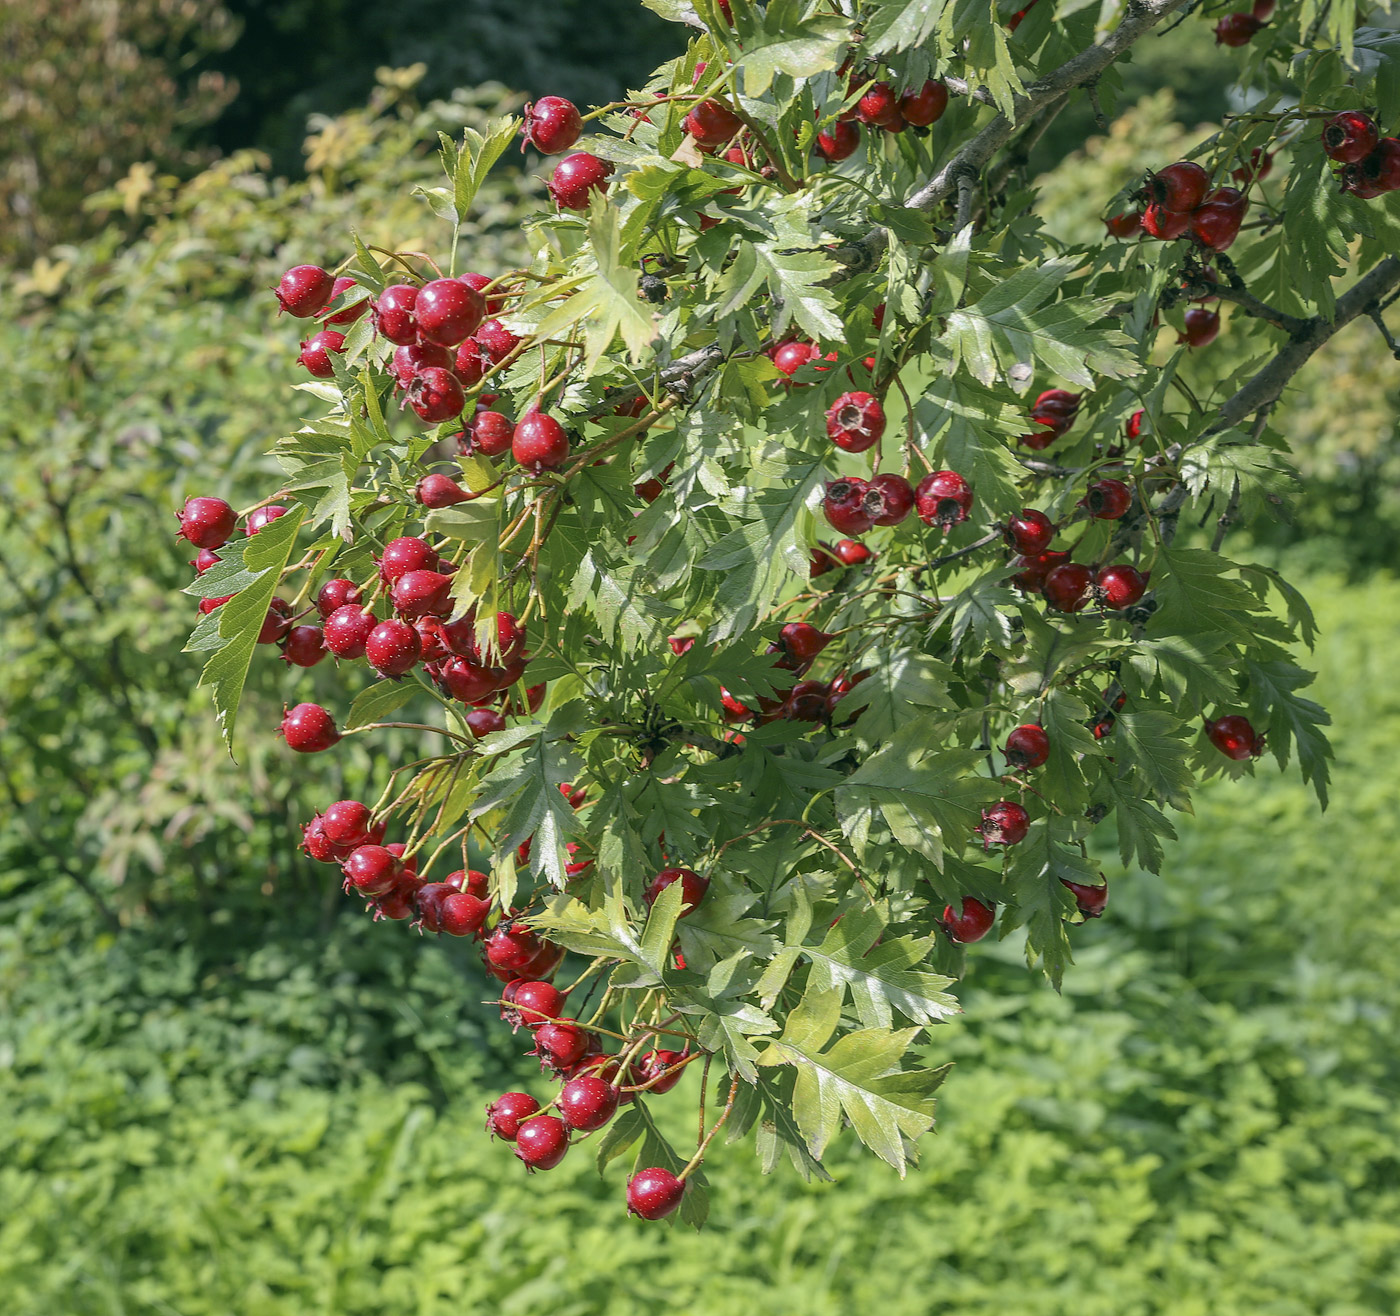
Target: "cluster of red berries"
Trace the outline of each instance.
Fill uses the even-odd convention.
[[[941,118],[947,107],[949,95],[944,83],[928,80],[920,88],[898,92],[887,82],[862,74],[852,76],[848,86],[848,96],[854,98],[830,127],[818,133],[814,143],[816,153],[830,163],[848,158],[858,147],[860,139],[859,125],[891,133],[900,133],[911,127],[923,129],[929,127]]]
[[[1234,12],[1224,16],[1217,23],[1214,29],[1217,43],[1232,47],[1239,47],[1248,43],[1261,31],[1273,14],[1276,0],[1255,0],[1249,12]]]
[[[721,686],[721,705],[723,721],[732,724],[751,720],[755,726],[779,720],[829,724],[834,723],[840,702],[859,684],[868,678],[870,672],[864,670],[851,674],[840,672],[827,680],[801,679],[780,697],[756,695],[757,708],[751,708]],[[804,622],[790,622],[781,627],[778,640],[768,646],[767,654],[773,656],[773,667],[805,678],[816,659],[836,637]],[[693,645],[694,640],[674,638],[670,641],[674,652],[683,653]],[[740,744],[743,737],[732,733],[729,738]]]
[[[1033,450],[1043,450],[1071,428],[1081,405],[1082,396],[1056,387],[1039,394],[1030,411],[1030,418],[1040,429],[1020,436],[1019,443]]]
[[[1342,191],[1362,199],[1370,199],[1400,189],[1400,137],[1382,137],[1374,118],[1361,111],[1353,110],[1339,113],[1328,120],[1323,129],[1322,142],[1324,151],[1329,158],[1343,166],[1339,173]]]
[[[1181,160],[1152,175],[1136,197],[1143,208],[1113,216],[1105,222],[1110,234],[1122,238],[1147,236],[1166,241],[1186,237],[1205,249],[1220,252],[1227,250],[1235,241],[1248,208],[1248,198],[1239,189],[1229,186],[1210,189],[1210,173],[1195,161]]]
[[[823,511],[828,524],[846,536],[860,535],[875,526],[895,526],[904,521],[912,510],[925,525],[940,528],[945,534],[955,526],[967,520],[973,501],[973,491],[961,475],[948,469],[929,473],[914,487],[901,475],[890,473],[875,475],[868,481],[859,477],[845,476],[827,483],[823,501]]]

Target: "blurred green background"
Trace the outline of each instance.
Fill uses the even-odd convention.
[[[239,762],[227,759],[183,642],[193,608],[172,512],[195,491],[251,503],[278,480],[264,450],[301,416],[293,327],[274,318],[269,288],[288,264],[339,260],[355,227],[366,242],[432,248],[443,236],[411,188],[435,179],[434,138],[551,90],[594,101],[615,95],[677,49],[675,33],[627,0],[532,7],[411,1],[369,15],[347,1],[39,0],[0,10],[0,63],[11,152],[0,171],[0,346],[6,377],[0,560],[0,1239],[0,1308],[7,1316],[518,1313],[1043,1313],[1058,1316],[1357,1316],[1400,1308],[1400,967],[1392,757],[1400,720],[1393,654],[1400,524],[1396,373],[1367,325],[1340,334],[1278,414],[1306,477],[1292,519],[1246,547],[1297,574],[1319,611],[1318,696],[1336,717],[1337,778],[1328,815],[1274,768],[1205,789],[1162,878],[1117,870],[1108,916],[1076,933],[1078,960],[1061,997],[1025,971],[1017,942],[980,947],[961,990],[967,1013],[937,1034],[931,1057],[958,1060],[920,1168],[905,1181],[844,1145],[831,1154],[835,1185],[805,1187],[786,1169],[760,1180],[748,1146],[721,1147],[713,1162],[714,1212],[704,1235],[625,1219],[620,1165],[602,1181],[585,1155],[533,1180],[480,1130],[487,1098],[540,1080],[480,1000],[492,995],[467,947],[368,922],[297,849],[297,825],[328,800],[368,791],[369,756],[353,741],[325,759],[297,760],[269,734],[284,701],[336,688],[330,666],[302,674],[259,654],[244,710]],[[1076,106],[1039,149],[1043,213],[1054,231],[1087,237],[1104,199],[1218,113],[1229,67],[1201,20],[1159,40],[1126,72],[1125,117],[1085,144],[1092,111]],[[520,216],[540,201],[540,160],[527,156],[490,186],[468,241],[475,268],[498,269],[518,247]],[[1242,360],[1228,328],[1190,369],[1200,391]],[[656,1107],[683,1134],[695,1111],[686,1086]]]

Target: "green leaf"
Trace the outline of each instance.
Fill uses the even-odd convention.
[[[345,725],[346,730],[356,729],[383,720],[424,691],[414,680],[406,678],[392,679],[387,678],[376,681],[360,691],[352,703]]]
[[[1114,753],[1137,773],[1135,788],[1140,794],[1183,811],[1190,811],[1190,789],[1193,783],[1193,775],[1189,766],[1190,748],[1176,717],[1164,711],[1149,709],[1138,711],[1124,710],[1117,715],[1112,734]]]
[[[1077,910],[1074,895],[1063,884],[1062,879],[1086,885],[1097,885],[1102,880],[1096,867],[1077,850],[1058,841],[1050,823],[1036,825],[1027,839],[1011,849],[1007,874],[1014,896],[1014,903],[1006,905],[1001,920],[1003,934],[1022,924],[1027,928],[1027,956],[1030,963],[1038,961],[1058,991],[1065,969],[1073,959],[1064,920]]]
[[[470,128],[466,128],[454,162],[446,167],[453,185],[452,200],[453,216],[459,224],[465,221],[473,201],[490,169],[515,139],[520,121],[508,116],[491,121],[485,136]],[[445,147],[450,149],[450,144],[444,136]]]
[[[1153,587],[1159,606],[1149,621],[1147,629],[1152,638],[1169,633],[1198,635],[1204,632],[1219,632],[1236,641],[1248,642],[1253,631],[1250,614],[1258,610],[1257,600],[1242,583],[1225,577],[1224,572],[1234,569],[1231,562],[1207,550],[1162,547],[1159,553],[1153,577]]]
[[[802,0],[769,0],[761,31],[745,39],[743,58],[737,62],[744,76],[744,95],[755,99],[767,94],[777,73],[797,80],[802,80],[836,68],[848,37],[848,22],[838,15],[814,14],[804,19]]]
[[[842,268],[818,249],[796,250],[785,240],[778,243],[754,243],[754,259],[767,284],[774,305],[773,334],[780,337],[793,322],[814,339],[840,341],[844,336],[844,325],[836,312],[834,298],[827,285]]]
[[[1305,781],[1311,783],[1323,808],[1327,807],[1332,748],[1321,727],[1330,725],[1331,718],[1321,706],[1294,693],[1297,688],[1312,682],[1313,675],[1284,658],[1264,661],[1246,661],[1245,668],[1250,686],[1251,712],[1257,719],[1255,725],[1266,730],[1269,746],[1281,768],[1288,765],[1290,744],[1296,745],[1300,767]]]

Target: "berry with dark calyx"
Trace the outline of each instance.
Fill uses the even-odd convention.
[[[606,192],[613,169],[611,164],[587,152],[577,152],[565,157],[555,168],[547,184],[547,189],[555,202],[562,210],[584,210],[588,208],[590,194],[595,191]]]
[[[941,921],[944,930],[951,940],[960,944],[976,942],[985,937],[990,930],[995,919],[995,905],[990,905],[968,895],[962,900],[960,912],[951,905],[946,906]]]
[[[507,1092],[486,1107],[488,1132],[508,1142],[515,1142],[521,1123],[537,1113],[540,1108],[539,1102],[529,1095],[521,1092]]]
[[[425,883],[414,892],[415,907],[418,915],[418,924],[425,932],[441,933],[441,904],[446,897],[456,892],[445,883],[438,883]]]
[[[844,477],[827,484],[823,504],[824,515],[833,528],[844,535],[860,535],[869,530],[874,523],[865,506],[865,500],[869,487],[866,481],[853,477]]]
[[[188,499],[178,516],[180,524],[177,535],[201,550],[214,550],[224,545],[236,528],[237,516],[233,508],[223,499],[211,497],[193,497]]]
[[[940,470],[925,476],[915,490],[915,505],[918,516],[927,525],[941,527],[945,533],[953,527],[966,521],[973,502],[973,491],[961,475],[954,471]]]
[[[372,612],[366,612],[357,604],[348,604],[338,609],[325,620],[324,633],[326,646],[337,659],[356,659],[365,656],[367,643],[370,635],[378,625],[378,620]]]
[[[258,533],[273,521],[286,514],[288,508],[278,505],[269,505],[255,510],[248,515],[245,522],[245,534],[250,537]]]
[[[1146,189],[1152,203],[1167,211],[1185,213],[1194,210],[1204,199],[1210,180],[1209,173],[1200,165],[1190,160],[1181,160],[1152,175]]]
[[[807,623],[795,622],[784,625],[779,632],[779,642],[787,654],[803,662],[810,662],[824,650],[834,637]]]
[[[1030,822],[1028,813],[1020,804],[1007,801],[1002,801],[981,812],[981,826],[975,829],[983,838],[984,849],[993,844],[1008,846],[1020,843],[1028,833]]]
[[[1103,479],[1090,485],[1082,502],[1093,518],[1106,520],[1119,519],[1129,510],[1133,499],[1132,491],[1129,486],[1119,480]]]
[[[879,399],[867,392],[856,391],[842,394],[826,412],[826,427],[828,436],[836,446],[848,452],[857,453],[865,451],[877,444],[884,433],[886,422],[885,414]]]
[[[415,500],[425,508],[434,509],[449,507],[471,499],[472,495],[448,475],[440,473],[433,473],[420,478],[415,488]]]
[[[422,646],[421,660],[425,666],[445,662],[453,656],[444,636],[444,628],[441,619],[435,616],[427,616],[417,619],[413,624],[419,635]]]
[[[570,149],[582,135],[582,118],[574,104],[563,97],[550,95],[525,105],[522,129],[522,151],[527,143],[544,155],[559,154]]]
[[[402,620],[392,619],[379,623],[372,629],[366,640],[366,659],[383,676],[400,676],[412,669],[421,658],[422,648],[421,639],[413,626]]]
[[[658,1166],[639,1170],[629,1181],[627,1191],[628,1213],[650,1221],[660,1220],[674,1212],[684,1198],[686,1184],[669,1170]]]
[[[471,735],[477,739],[506,729],[506,720],[502,713],[494,709],[484,708],[476,708],[465,714],[464,721]]]
[[[495,457],[511,450],[515,426],[503,413],[481,408],[463,433],[467,441],[461,446],[465,456],[475,454],[488,457]]]
[[[594,1039],[575,1019],[542,1024],[534,1030],[535,1044],[533,1053],[540,1057],[542,1066],[560,1071],[571,1068],[589,1052],[590,1044]]]
[[[332,298],[336,281],[326,270],[314,265],[301,265],[289,269],[282,277],[274,291],[282,311],[298,318],[309,318],[319,313]]]
[[[643,898],[648,907],[652,906],[667,887],[679,882],[682,888],[682,900],[679,917],[685,917],[695,910],[703,901],[709,886],[709,879],[688,868],[682,867],[671,867],[663,870],[655,876],[643,893]]]
[[[1152,237],[1166,241],[1173,240],[1182,236],[1191,225],[1191,213],[1172,211],[1153,203],[1147,206],[1142,215],[1142,229]]]
[[[925,82],[920,90],[907,92],[900,98],[899,107],[906,123],[918,127],[928,127],[941,118],[947,107],[949,96],[948,89],[944,84],[930,80]]]
[[[1339,113],[1325,123],[1322,132],[1323,150],[1329,158],[1339,163],[1359,163],[1375,149],[1380,139],[1379,129],[1374,120],[1364,112],[1352,110]]]
[[[361,846],[372,843],[372,834],[375,829],[370,809],[362,803],[354,800],[340,800],[328,806],[322,815],[322,828],[328,838],[337,845]]]
[[[512,455],[518,464],[536,472],[561,466],[568,458],[570,446],[568,436],[562,425],[552,417],[532,410],[524,416],[515,427],[511,445]]]
[[[464,388],[469,388],[480,382],[492,364],[489,357],[479,342],[473,338],[465,341],[457,348],[450,363],[451,368]]]
[[[1191,239],[1209,250],[1223,252],[1235,241],[1248,206],[1247,198],[1235,188],[1222,188],[1216,190],[1190,217]]]
[[[1143,231],[1143,216],[1141,212],[1135,211],[1130,211],[1111,216],[1104,222],[1109,234],[1117,238],[1124,239],[1136,237],[1140,237]]]
[[[1362,199],[1368,199],[1387,193],[1400,190],[1400,139],[1393,137],[1381,138],[1375,149],[1356,166],[1348,166],[1345,172],[1348,179],[1343,189]]]
[[[359,320],[369,307],[369,299],[364,297],[353,301],[342,309],[326,316],[323,322],[326,326],[351,324]],[[355,280],[347,276],[336,277],[333,286],[330,301],[334,300],[343,294],[357,288]]]
[[[368,843],[356,847],[342,863],[347,889],[352,889],[362,895],[373,897],[389,893],[399,881],[404,870],[398,858],[386,846]]]
[[[1055,535],[1056,527],[1045,513],[1037,509],[1023,509],[1020,513],[1009,518],[1003,532],[1003,536],[1008,545],[1023,556],[1035,556],[1045,551]]]
[[[915,504],[915,490],[903,476],[891,472],[873,477],[868,483],[868,490],[864,499],[865,510],[872,518],[874,525],[891,526],[901,523],[913,509]]]
[[[559,1114],[574,1131],[592,1132],[604,1127],[616,1112],[619,1102],[619,1091],[596,1075],[586,1074],[570,1079],[561,1091],[558,1101]]]
[[[295,706],[285,713],[279,729],[289,748],[302,753],[320,752],[328,749],[338,742],[340,735],[329,712],[317,704],[304,702]]]
[[[401,576],[411,571],[424,569],[435,570],[439,562],[438,555],[424,539],[414,536],[403,536],[390,541],[378,561],[381,580],[387,585],[391,585]]]
[[[348,853],[341,848],[332,844],[323,834],[321,815],[316,815],[310,824],[303,825],[303,838],[301,848],[308,857],[320,862],[339,862],[348,857]]]
[[[1185,326],[1183,332],[1178,335],[1178,344],[1185,344],[1192,348],[1204,346],[1214,341],[1220,332],[1221,321],[1218,313],[1202,307],[1194,307],[1187,310],[1184,317]]]
[[[374,325],[380,336],[397,345],[408,345],[416,342],[418,331],[414,311],[419,290],[416,285],[398,284],[386,287],[380,294],[372,309]]]
[[[316,625],[293,626],[288,632],[283,643],[282,657],[290,665],[306,668],[313,667],[326,657],[328,651],[322,629]]]
[[[318,592],[316,602],[317,609],[323,620],[327,619],[338,609],[348,604],[356,604],[362,601],[362,592],[355,582],[346,578],[332,578],[324,583]]]
[[[1013,559],[1012,565],[1019,568],[1018,573],[1011,577],[1012,583],[1018,587],[1029,592],[1040,592],[1048,573],[1058,566],[1069,561],[1070,553],[1062,551],[1049,551],[1033,556],[1023,556]]]
[[[421,569],[406,572],[395,580],[391,589],[391,600],[395,609],[404,620],[412,621],[425,616],[446,617],[452,615],[453,601],[448,594],[454,577],[436,571]]]
[[[1042,590],[1044,597],[1057,610],[1068,613],[1080,612],[1091,602],[1091,591],[1094,584],[1094,574],[1091,568],[1082,564],[1068,562],[1054,568],[1046,575]]]
[[[647,1091],[654,1094],[663,1094],[674,1088],[684,1075],[684,1068],[678,1068],[687,1058],[686,1051],[658,1050],[645,1053],[637,1063],[637,1084],[647,1084]]]
[[[1049,740],[1044,728],[1037,724],[1024,724],[1014,729],[1009,735],[1004,750],[1009,766],[1017,771],[1035,768],[1044,764],[1049,756]]]
[[[1108,899],[1108,887],[1106,883],[1096,886],[1077,883],[1061,878],[1061,882],[1075,897],[1078,910],[1086,919],[1100,917],[1105,909]]]
[[[1214,28],[1217,43],[1232,47],[1245,46],[1265,25],[1250,13],[1236,12],[1222,17]]]
[[[743,129],[743,123],[728,107],[714,100],[698,102],[683,120],[683,128],[702,147],[715,148],[729,141]]]
[[[855,107],[856,118],[870,126],[888,128],[903,121],[898,98],[887,82],[875,82],[861,96]]]
[[[408,882],[373,900],[374,917],[399,921],[411,919],[415,915],[414,894],[417,882]]]
[[[840,539],[833,547],[833,551],[841,564],[847,566],[857,566],[873,560],[877,555],[865,545],[853,539]]]
[[[569,1147],[569,1129],[558,1116],[536,1115],[518,1124],[515,1155],[531,1170],[547,1170],[555,1167],[562,1161]]]
[[[514,1027],[523,1026],[532,1030],[560,1017],[568,994],[548,983],[530,980],[518,980],[512,985],[515,989],[511,994],[512,1005],[510,1011],[503,1011],[504,1017]]]
[[[334,374],[331,357],[344,351],[345,336],[336,330],[322,329],[300,344],[299,363],[316,378],[331,378]]]
[[[455,891],[443,898],[438,908],[438,921],[442,932],[454,936],[478,935],[490,912],[489,902],[467,891]]]
[[[465,396],[460,382],[450,370],[442,367],[430,366],[422,369],[414,376],[407,392],[407,402],[420,419],[429,424],[443,423],[459,416],[465,404]]]
[[[470,285],[456,278],[441,278],[429,282],[419,289],[414,311],[420,340],[453,349],[475,332],[485,317],[485,302],[480,293]]]
[[[848,158],[859,147],[860,133],[858,126],[853,122],[838,120],[828,128],[818,133],[813,144],[813,149],[826,161],[834,163]]]
[[[1241,715],[1228,715],[1213,721],[1205,719],[1204,728],[1210,741],[1222,754],[1233,760],[1242,761],[1258,757],[1264,747],[1264,736],[1257,734],[1248,719]]]
[[[1117,611],[1127,608],[1140,601],[1147,590],[1147,579],[1130,564],[1116,564],[1100,568],[1096,575],[1092,593],[1095,600],[1104,608]]]
[[[453,363],[453,356],[448,349],[432,343],[415,343],[397,347],[392,356],[388,370],[395,380],[397,388],[401,390],[408,389],[419,372],[428,367],[450,368]]]
[[[531,929],[521,924],[501,923],[493,932],[486,944],[486,959],[491,968],[513,972],[520,976],[524,976],[520,971],[529,967],[540,955],[546,943]]]

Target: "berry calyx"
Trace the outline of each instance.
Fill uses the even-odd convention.
[[[1222,754],[1233,760],[1242,761],[1258,757],[1264,747],[1264,736],[1256,733],[1248,719],[1241,715],[1227,715],[1214,721],[1204,720],[1204,728],[1210,741]]]
[[[1104,479],[1090,485],[1082,502],[1093,518],[1108,520],[1121,518],[1131,506],[1133,495],[1129,486],[1118,480]]]
[[[486,314],[485,301],[477,290],[462,280],[454,278],[443,278],[428,282],[419,290],[414,310],[420,339],[443,347],[454,348],[476,331]]]
[[[684,1197],[685,1183],[669,1170],[657,1166],[640,1170],[629,1180],[627,1191],[628,1213],[650,1221],[660,1220],[675,1211]]]
[[[380,294],[372,309],[373,323],[378,333],[387,340],[398,345],[409,345],[417,342],[417,324],[414,312],[419,289],[415,285],[397,284],[386,287]]]
[[[1023,556],[1035,556],[1045,551],[1053,539],[1056,527],[1046,514],[1036,509],[1024,509],[1019,513],[1009,518],[1002,534],[1008,545]]]
[[[517,463],[536,472],[559,467],[567,460],[569,453],[569,439],[562,425],[551,416],[532,411],[526,414],[515,427],[511,444],[512,455]]]
[[[709,879],[686,867],[671,867],[663,870],[655,876],[643,893],[643,898],[648,907],[652,906],[667,887],[679,882],[682,889],[682,900],[679,917],[685,917],[694,911],[704,899],[709,886]]]
[[[1147,590],[1147,578],[1130,564],[1116,564],[1101,568],[1096,574],[1092,592],[1094,598],[1102,607],[1112,610],[1122,610],[1139,602]]]
[[[559,154],[570,149],[582,134],[582,118],[574,104],[563,97],[550,95],[525,105],[522,129],[522,151],[527,143],[544,155]]]
[[[842,394],[826,412],[826,427],[828,436],[836,446],[848,452],[857,453],[865,451],[878,443],[885,430],[886,417],[880,400],[868,392],[856,391]]]
[[[1203,200],[1210,181],[1208,172],[1194,161],[1181,160],[1152,175],[1147,185],[1146,191],[1153,204],[1166,211],[1182,213],[1193,211]]]
[[[578,152],[567,156],[556,166],[547,184],[547,188],[554,201],[563,210],[586,210],[589,203],[590,193],[607,191],[609,178],[613,171],[613,165],[588,152]]]
[[[1091,568],[1082,564],[1067,562],[1047,572],[1042,588],[1042,593],[1051,606],[1062,612],[1073,613],[1083,610],[1091,602],[1091,591],[1094,584],[1094,574]]]
[[[378,623],[368,634],[365,646],[365,655],[370,664],[383,676],[399,676],[414,668],[422,655],[422,640],[414,627],[402,620],[392,619]]]
[[[1323,150],[1330,159],[1343,164],[1359,163],[1375,149],[1380,139],[1379,128],[1370,116],[1360,111],[1342,111],[1327,121],[1322,131]]]
[[[1024,724],[1017,727],[1009,734],[1004,750],[1009,767],[1018,771],[1039,767],[1048,760],[1050,747],[1048,735],[1039,724]]]
[[[322,329],[300,344],[299,363],[316,378],[331,378],[334,374],[331,355],[342,353],[344,349],[345,336],[336,330]]]
[[[594,1039],[576,1020],[543,1023],[534,1031],[535,1043],[533,1053],[539,1056],[543,1066],[558,1071],[569,1070],[588,1054]]]
[[[874,522],[866,508],[866,496],[870,487],[866,481],[853,477],[845,477],[828,483],[823,502],[824,515],[831,526],[844,535],[860,535],[869,530]]]
[[[540,1110],[539,1102],[528,1094],[520,1092],[507,1092],[486,1106],[487,1121],[486,1128],[489,1133],[508,1142],[515,1142],[522,1123]]]
[[[1096,886],[1077,883],[1061,878],[1061,882],[1075,897],[1079,913],[1087,919],[1101,916],[1107,904],[1109,890],[1106,883]]]
[[[290,748],[301,753],[321,752],[330,748],[341,738],[331,714],[324,708],[314,703],[300,703],[285,713],[278,730]]]
[[[891,472],[873,477],[868,483],[868,489],[863,499],[864,509],[871,517],[874,525],[891,526],[901,523],[913,509],[916,501],[915,490],[903,476]]]
[[[555,1168],[563,1159],[569,1147],[569,1131],[567,1125],[556,1116],[536,1115],[518,1124],[515,1154],[531,1171]]]
[[[982,811],[980,826],[974,830],[983,837],[984,851],[989,845],[998,844],[1006,846],[1017,844],[1028,834],[1030,820],[1025,808],[1014,802],[1002,801]]]
[[[178,515],[180,524],[177,536],[182,537],[194,546],[203,550],[214,550],[224,545],[236,528],[237,516],[233,508],[223,499],[211,497],[193,497],[188,499]]]
[[[995,919],[995,905],[985,903],[971,896],[963,898],[960,911],[951,905],[946,906],[940,923],[951,940],[960,944],[968,944],[984,938],[990,930]]]
[[[300,265],[286,271],[274,291],[282,311],[298,318],[309,318],[321,311],[333,295],[336,281],[327,271],[316,265]]]
[[[973,491],[962,476],[955,471],[941,470],[925,476],[915,490],[915,508],[920,519],[927,525],[941,527],[945,533],[953,527],[966,521],[973,501]]]
[[[617,1111],[620,1096],[618,1089],[595,1075],[586,1074],[570,1079],[559,1095],[558,1106],[561,1116],[571,1129],[581,1132],[592,1132],[604,1127]]]

